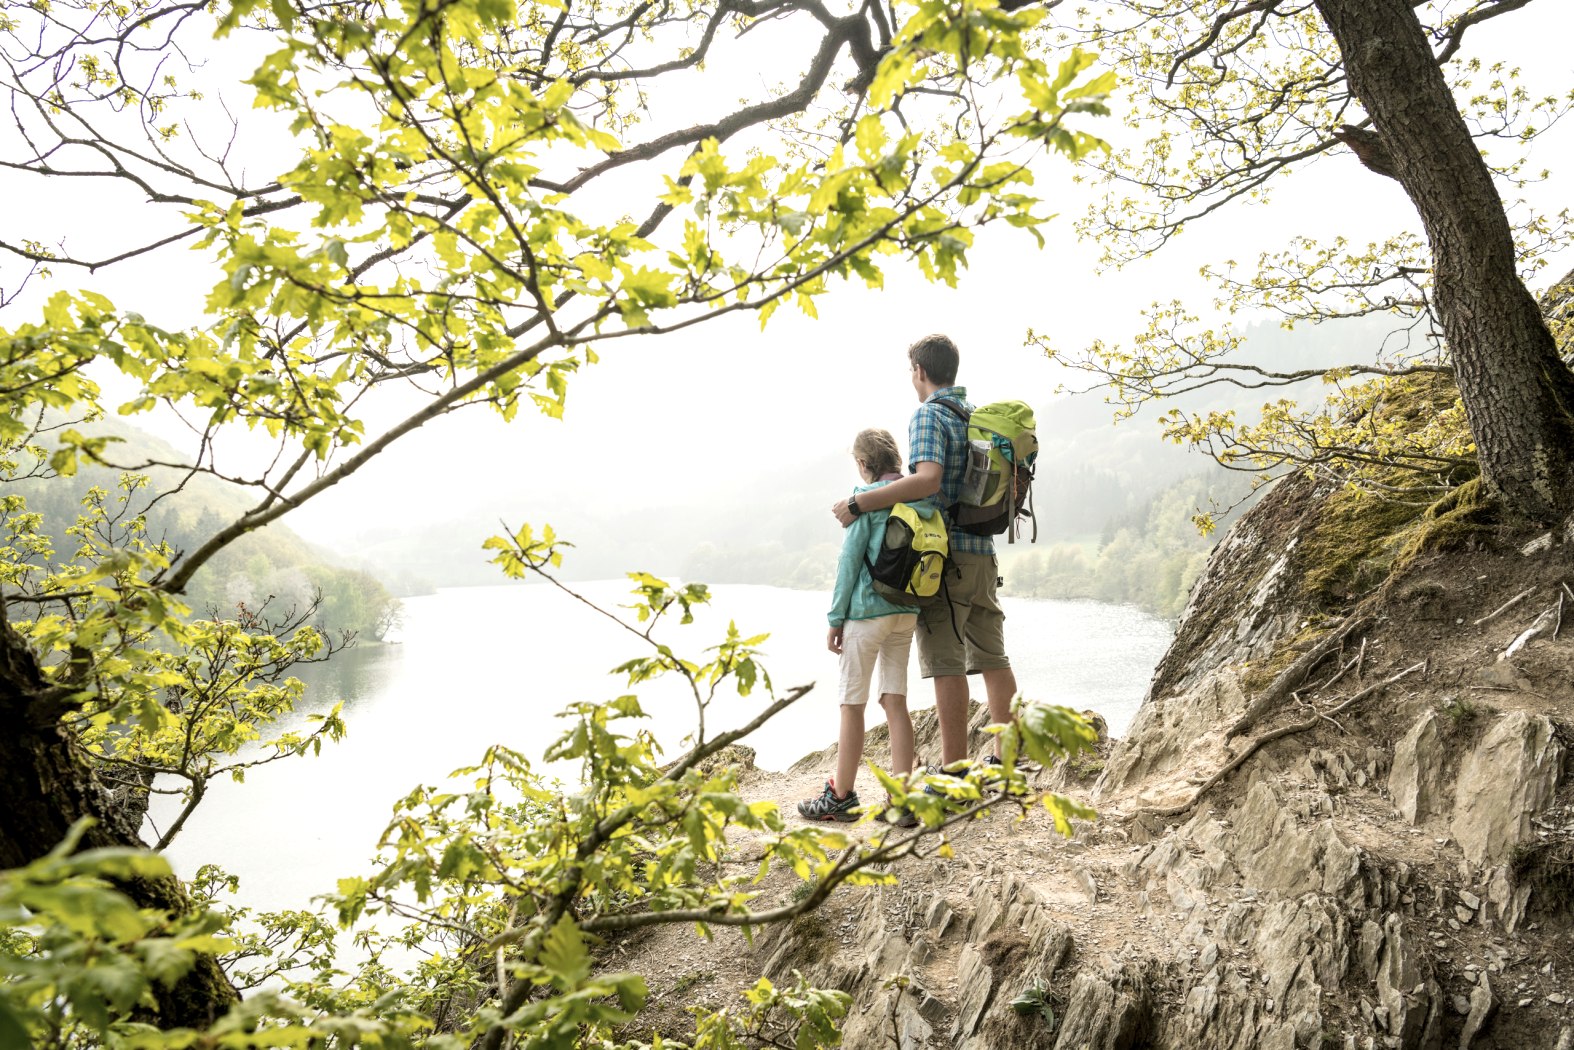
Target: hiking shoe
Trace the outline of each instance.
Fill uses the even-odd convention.
[[[915,815],[907,808],[891,804],[888,796],[886,807],[881,814],[881,819],[894,826],[901,828],[912,828],[918,826],[919,822]]]
[[[845,796],[837,796],[832,783],[828,779],[821,794],[815,798],[797,803],[797,810],[804,819],[823,821],[851,822],[857,820],[860,804],[856,791],[850,792]]]
[[[923,771],[925,776],[942,776],[955,777],[964,776],[972,764],[966,760],[961,760],[948,766],[932,764],[926,765]],[[948,797],[946,792],[926,782],[923,789],[926,794],[943,797]]]
[[[1006,784],[1006,773],[1004,764],[999,756],[991,754],[982,763],[984,773],[983,782],[987,788],[999,792]],[[1014,763],[1014,771],[1020,775],[1026,775],[1036,771],[1034,767],[1019,756]],[[1012,789],[1017,793],[1023,793],[1023,789],[1019,786]]]

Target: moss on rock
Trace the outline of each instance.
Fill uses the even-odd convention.
[[[1460,547],[1494,530],[1499,508],[1479,476],[1450,489],[1441,497],[1428,505],[1400,490],[1392,499],[1351,487],[1330,495],[1316,524],[1296,551],[1295,563],[1305,595],[1324,607],[1339,606],[1358,599],[1399,578],[1416,559],[1424,555]]]
[[[1414,503],[1384,499],[1361,489],[1346,487],[1329,497],[1314,527],[1296,549],[1293,564],[1305,593],[1322,606],[1340,606],[1369,592],[1386,579],[1400,553],[1402,542],[1398,537],[1420,518],[1425,508]]]
[[[1319,616],[1313,618],[1295,634],[1282,641],[1267,658],[1245,666],[1241,678],[1242,689],[1249,695],[1254,695],[1266,688],[1298,659],[1312,648],[1328,631],[1326,618]]]

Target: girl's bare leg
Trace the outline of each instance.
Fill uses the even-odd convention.
[[[840,796],[845,796],[854,790],[857,772],[862,760],[865,732],[865,704],[842,704],[836,770],[833,783],[835,792]],[[909,742],[911,738],[911,730],[909,726]]]
[[[913,728],[904,694],[886,693],[881,695],[879,702],[885,711],[890,737],[891,759],[890,771],[897,777],[904,777],[912,772],[915,760]]]

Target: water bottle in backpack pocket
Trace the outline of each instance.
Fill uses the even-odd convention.
[[[958,498],[959,504],[985,505],[986,495],[994,487],[998,487],[991,464],[992,440],[970,440],[966,444],[966,461]]]
[[[948,509],[956,529],[977,535],[996,535],[1009,532],[1014,543],[1018,517],[1033,518],[1031,488],[1038,449],[1033,411],[1026,403],[1018,401],[996,402],[968,410],[945,398],[936,402],[967,422],[966,461],[957,501]]]

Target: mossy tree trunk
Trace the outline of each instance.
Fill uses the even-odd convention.
[[[94,822],[81,839],[81,849],[123,846],[146,848],[134,823],[105,794],[75,748],[60,718],[70,708],[41,673],[33,652],[7,623],[0,603],[0,801],[0,870],[24,865],[56,848],[79,817],[91,817]],[[236,1000],[237,994],[211,956],[199,956],[195,968],[172,987],[156,986],[157,1023],[166,1028],[207,1026]],[[132,880],[119,887],[141,907],[178,914],[191,906],[180,883],[173,878]]]
[[[1314,0],[1343,54],[1352,88],[1371,117],[1390,158],[1394,174],[1420,213],[1433,255],[1435,309],[1449,347],[1484,478],[1512,514],[1543,522],[1565,521],[1574,510],[1574,375],[1562,362],[1538,306],[1519,276],[1511,230],[1500,195],[1452,96],[1409,0]]]

